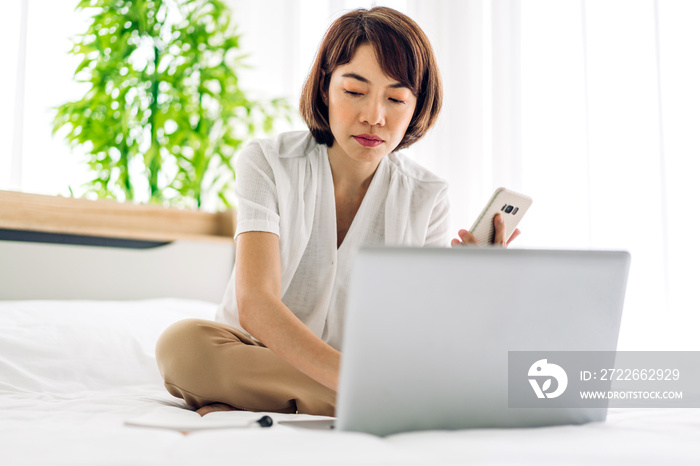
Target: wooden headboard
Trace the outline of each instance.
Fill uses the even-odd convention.
[[[235,217],[233,211],[214,213],[168,208],[159,206],[130,204],[107,200],[91,200],[50,196],[8,191],[0,191],[0,229],[8,230],[29,231],[116,238],[162,241],[187,240],[202,241],[232,241],[235,226]]]
[[[208,213],[155,206],[120,203],[115,201],[76,199],[6,191],[0,191],[0,299],[139,299],[161,297],[178,297],[217,301],[221,299],[233,265],[235,220],[235,211]]]

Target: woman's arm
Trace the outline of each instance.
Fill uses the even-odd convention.
[[[239,318],[242,327],[271,350],[303,373],[325,386],[337,391],[340,360],[340,353],[317,336],[296,317],[281,301],[281,272],[279,239],[276,234],[265,232],[247,232],[239,235],[237,239],[235,284]]]

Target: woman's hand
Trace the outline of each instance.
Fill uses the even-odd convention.
[[[520,230],[517,228],[506,242],[505,236],[505,226],[503,218],[499,212],[493,217],[493,222],[495,229],[494,239],[492,245],[508,246],[516,237],[520,235]],[[461,245],[479,245],[473,234],[465,229],[463,229],[458,232],[460,239],[456,238],[452,240],[451,245],[453,247]]]

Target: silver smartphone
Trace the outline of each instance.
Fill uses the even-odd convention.
[[[509,239],[520,221],[532,203],[532,199],[528,196],[500,187],[494,193],[474,223],[470,230],[480,245],[487,245],[491,243],[495,232],[495,228],[493,224],[493,219],[496,214],[500,212],[505,222],[505,238]]]

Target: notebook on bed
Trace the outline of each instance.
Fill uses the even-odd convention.
[[[606,407],[546,408],[508,408],[508,351],[612,351],[616,349],[629,264],[629,253],[616,251],[565,251],[489,248],[402,248],[372,247],[360,250],[356,257],[350,286],[336,414],[334,429],[384,435],[411,430],[452,429],[491,427],[527,427],[603,421],[607,412]],[[315,427],[330,427],[317,420]]]

